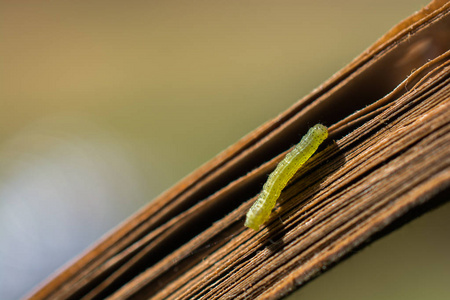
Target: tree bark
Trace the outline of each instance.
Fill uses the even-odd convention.
[[[280,115],[252,132],[191,174],[113,231],[96,245],[62,270],[32,294],[30,299],[99,299],[107,297],[111,299],[279,299],[300,287],[368,243],[446,201],[450,199],[450,5],[449,1],[434,1],[425,8],[400,23],[348,65],[311,93]],[[329,127],[330,136],[318,151],[292,179],[282,193],[269,221],[257,232],[243,226],[245,215],[271,171],[308,128],[318,122]]]

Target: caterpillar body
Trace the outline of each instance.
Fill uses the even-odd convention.
[[[303,164],[312,156],[319,146],[328,136],[328,130],[324,125],[316,124],[307,133],[295,147],[292,151],[287,154],[283,160],[279,163],[275,169],[269,176],[267,181],[264,185],[259,197],[249,210],[246,216],[245,226],[258,231],[260,226],[269,219],[270,214],[276,203],[282,191],[289,181]]]

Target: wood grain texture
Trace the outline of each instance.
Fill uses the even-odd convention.
[[[450,22],[450,5],[448,1],[433,1],[429,6],[400,23],[352,62],[307,96],[277,117],[258,128],[195,171],[125,222],[40,287],[28,298],[35,299],[210,299],[279,299],[303,285],[372,240],[380,237],[405,222],[448,200],[450,181]],[[329,127],[329,137],[320,150],[293,178],[283,192],[273,214],[262,230],[255,232],[243,226],[245,216],[269,173],[309,127],[319,121]]]

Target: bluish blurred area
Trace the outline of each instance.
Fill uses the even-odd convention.
[[[95,124],[80,117],[66,115],[33,123],[2,143],[0,150],[0,235],[1,239],[0,256],[1,272],[0,284],[2,295],[8,295],[4,298],[13,299],[18,297],[17,291],[25,292],[24,287],[30,287],[78,254],[89,244],[132,213],[139,204],[143,205],[146,192],[143,179],[136,167],[137,163],[123,145],[123,141],[112,136]]]
[[[231,1],[0,1],[0,299],[16,299],[24,295],[63,265],[71,260],[104,234],[172,185],[241,137],[284,110],[324,81],[368,47],[390,28],[426,4],[428,0],[274,1]],[[314,281],[321,291],[331,292],[316,299],[330,298],[337,283],[323,278]],[[435,254],[441,276],[450,275],[442,266],[449,266],[449,259]],[[449,247],[448,238],[430,237],[429,243]],[[333,269],[344,280],[349,272],[363,272],[345,267]],[[406,289],[399,292],[386,291],[386,295],[404,295],[403,299],[412,299]],[[385,255],[374,244],[364,255]],[[404,272],[397,279],[416,286]],[[438,290],[433,284],[424,283],[422,288]],[[383,288],[375,284],[368,289]]]

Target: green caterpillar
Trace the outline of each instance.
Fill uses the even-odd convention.
[[[258,231],[260,226],[269,219],[270,214],[276,203],[282,191],[289,181],[303,164],[312,156],[319,146],[328,136],[328,129],[323,125],[317,124],[312,127],[291,152],[289,152],[281,162],[277,166],[275,170],[271,173],[258,198],[247,213],[246,217],[245,226]]]

